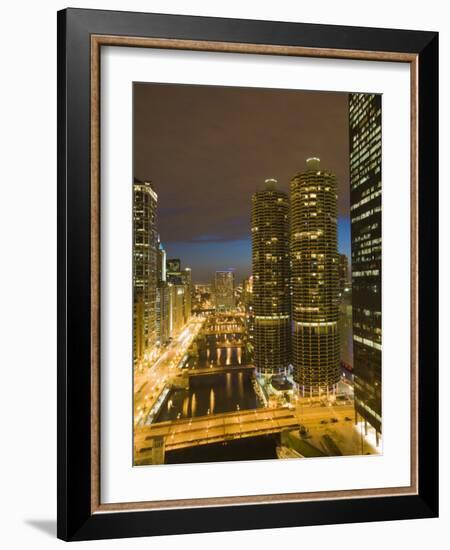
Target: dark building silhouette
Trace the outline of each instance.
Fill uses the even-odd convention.
[[[370,94],[350,94],[349,102],[351,217],[352,282],[353,314],[353,349],[356,415],[361,417],[375,429],[378,436],[382,428],[381,411],[381,360],[382,338],[381,311],[381,276],[382,272],[381,257],[381,239],[382,235],[381,196],[382,185],[381,174],[381,96]]]

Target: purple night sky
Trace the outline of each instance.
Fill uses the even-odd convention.
[[[192,268],[193,282],[210,282],[216,270],[235,268],[237,282],[251,274],[251,243],[250,228],[251,194],[263,187],[265,178],[277,178],[280,190],[288,191],[290,178],[304,169],[306,157],[319,156],[323,168],[335,171],[338,181],[338,228],[339,250],[350,257],[350,247],[348,149],[348,96],[344,93],[205,86],[134,83],[134,176],[141,180],[152,181],[159,197],[157,226],[168,257],[180,258],[183,266]]]

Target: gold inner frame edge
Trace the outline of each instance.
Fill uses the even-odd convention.
[[[336,500],[348,498],[399,496],[418,494],[418,295],[418,69],[418,55],[409,53],[322,48],[189,40],[149,38],[93,34],[91,38],[90,73],[90,125],[91,243],[91,446],[91,513],[100,513],[139,510],[154,510],[237,505],[266,504],[320,500]],[[306,57],[400,62],[410,64],[410,85],[411,113],[410,118],[411,140],[411,194],[410,198],[411,212],[411,358],[411,486],[385,488],[274,494],[224,497],[198,498],[102,504],[100,497],[100,306],[100,145],[100,88],[101,84],[100,57],[101,46],[157,48],[181,50]]]

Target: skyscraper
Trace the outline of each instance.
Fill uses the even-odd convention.
[[[166,253],[161,243],[159,243],[157,254],[157,283],[156,306],[156,316],[157,334],[158,340],[161,345],[166,345],[170,337],[169,322],[169,308],[170,304],[169,297],[169,289],[166,277]]]
[[[184,326],[186,322],[185,313],[185,300],[186,286],[183,284],[175,284],[169,283],[168,287],[169,289],[169,329],[171,337],[177,336]]]
[[[133,320],[134,362],[141,360],[154,349],[157,339],[156,310],[157,275],[157,251],[156,212],[158,197],[150,182],[143,182],[135,180],[133,186],[133,286],[134,290],[133,301]]]
[[[162,281],[166,282],[167,278],[167,266],[166,268],[167,260],[167,255],[165,250],[158,235],[158,243],[157,266],[157,277],[158,281]]]
[[[255,362],[258,372],[269,375],[285,372],[289,366],[290,350],[289,251],[289,203],[287,195],[276,188],[277,180],[267,179],[263,190],[256,192],[252,198],[252,250],[254,337],[254,350]]]
[[[169,258],[171,259],[167,259],[167,271],[169,274],[172,273],[179,273],[181,270],[181,263],[180,259],[179,259]]]
[[[376,430],[377,439],[381,431],[381,360],[382,338],[381,311],[381,226],[382,222],[381,213],[381,96],[370,94],[349,94],[350,166],[350,201],[352,264],[353,312],[353,350],[356,414],[360,416]]]
[[[192,295],[193,291],[192,278],[192,273],[191,268],[187,267],[182,271],[183,279],[184,283],[186,287],[185,298],[185,316],[187,322],[192,314]]]
[[[183,291],[177,294],[183,296],[183,305],[182,309],[184,322],[185,323],[190,319],[192,312],[192,273],[190,268],[181,269],[181,263],[180,259],[167,259],[167,272],[166,277],[169,284],[177,286],[179,291],[183,287],[184,287]],[[171,303],[175,303],[172,299]]]
[[[306,170],[292,177],[291,184],[291,258],[293,334],[292,346],[294,371],[294,378],[302,395],[309,395],[333,392],[339,380],[339,337],[338,324],[339,314],[337,298],[338,288],[337,211],[336,178],[333,173],[320,167],[320,158],[309,158],[306,162]]]
[[[231,270],[225,270],[223,271],[216,271],[215,276],[215,293],[216,311],[229,311],[234,309],[235,302],[234,299],[234,272]]]

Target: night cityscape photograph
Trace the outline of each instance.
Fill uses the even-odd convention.
[[[381,96],[375,94],[147,83],[133,83],[133,178],[130,184],[133,208],[133,359],[134,415],[133,465],[172,464],[382,454],[382,335],[381,308],[382,202]]]

